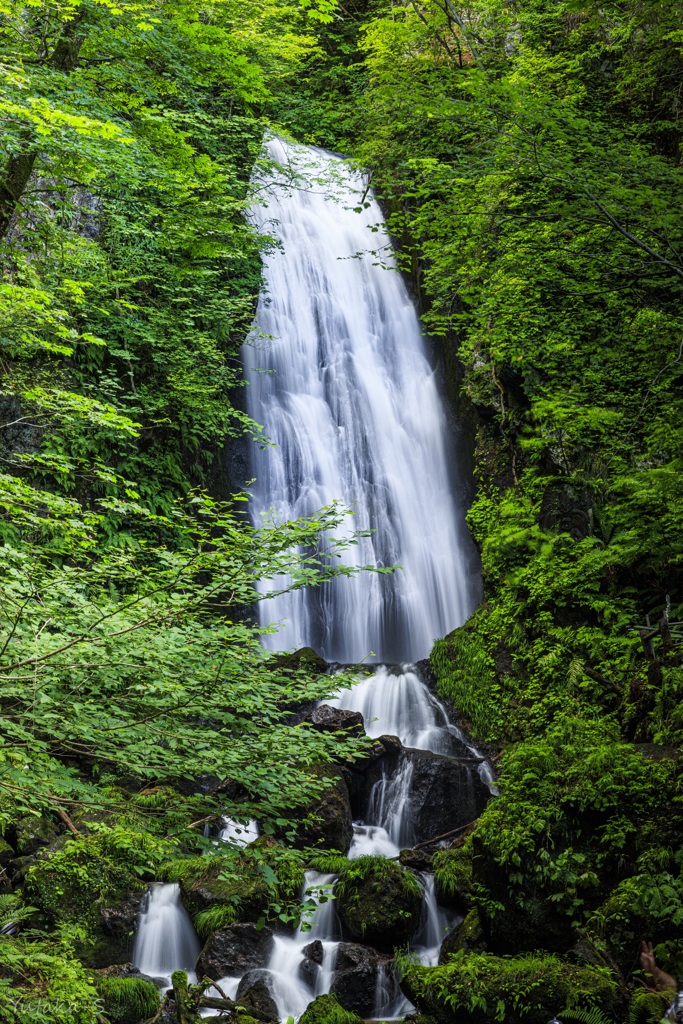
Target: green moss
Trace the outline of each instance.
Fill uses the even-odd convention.
[[[596,1006],[608,1013],[614,1012],[617,996],[616,984],[605,969],[576,966],[551,955],[538,955],[515,958],[500,958],[487,954],[459,952],[446,965],[432,968],[411,964],[404,968],[402,987],[419,1012],[431,1015],[444,1024],[490,1024],[495,1021],[519,1024],[544,1024],[565,1006]]]
[[[392,949],[408,940],[418,925],[422,899],[422,889],[414,874],[402,868],[395,862],[379,857],[364,856],[351,861],[334,888],[338,913],[352,938],[385,949]]]
[[[299,1024],[361,1024],[361,1018],[354,1013],[344,1010],[340,1005],[334,995],[328,994],[317,997],[308,1007],[300,1019]]]
[[[160,873],[164,880],[178,882],[181,887],[183,902],[193,916],[195,925],[200,935],[205,936],[216,928],[237,920],[255,920],[267,914],[270,904],[297,900],[304,881],[304,862],[302,854],[268,837],[263,837],[246,848],[236,860],[232,852],[228,858],[217,852],[209,856],[191,857],[169,862],[162,866]]]
[[[61,946],[45,942],[27,942],[21,939],[0,939],[0,1020],[5,1024],[97,1024],[98,1016],[96,1009],[98,993],[87,970]]]
[[[629,1006],[629,1024],[659,1024],[668,1009],[669,1001],[661,994],[650,990],[640,989],[634,993]]]
[[[51,924],[76,929],[74,941],[77,955],[95,966],[120,960],[122,950],[109,948],[114,940],[102,932],[99,911],[100,907],[113,905],[145,887],[140,876],[140,871],[149,869],[154,845],[147,835],[122,829],[103,830],[91,835],[80,835],[68,839],[63,847],[37,863],[28,871],[26,878],[26,892],[31,901],[44,913]]]
[[[139,1024],[139,1021],[152,1017],[157,1011],[159,1004],[159,991],[153,983],[141,978],[103,978],[96,980],[97,990],[104,1003],[104,1011],[111,1024]]]
[[[468,847],[462,846],[454,849],[439,850],[434,854],[432,865],[438,894],[466,907],[471,900],[473,884],[471,852]]]
[[[471,909],[460,924],[449,933],[443,941],[440,953],[440,962],[446,964],[448,957],[462,950],[469,952],[480,952],[485,950],[486,946],[485,935],[478,909]]]

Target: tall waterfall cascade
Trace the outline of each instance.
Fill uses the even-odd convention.
[[[248,411],[275,445],[254,454],[251,511],[256,524],[264,514],[297,519],[337,500],[352,511],[342,531],[373,531],[344,553],[347,564],[403,567],[392,575],[362,573],[314,590],[300,590],[263,601],[261,617],[281,627],[264,641],[276,650],[313,646],[328,662],[413,662],[427,656],[434,641],[467,619],[476,601],[476,575],[470,571],[470,544],[456,492],[444,411],[415,310],[395,263],[379,205],[367,194],[365,183],[343,161],[328,154],[271,139],[267,155],[305,178],[301,185],[276,182],[284,175],[275,171],[264,204],[253,208],[252,217],[260,231],[276,238],[280,246],[267,254],[254,334],[244,351]]]
[[[341,554],[347,566],[401,567],[388,574],[365,572],[337,578],[319,587],[265,597],[285,581],[261,580],[260,621],[279,627],[263,641],[273,651],[312,647],[330,663],[372,666],[365,679],[327,703],[361,712],[369,736],[398,736],[404,752],[394,767],[383,771],[371,790],[364,820],[355,822],[349,859],[369,854],[392,857],[416,841],[415,756],[481,762],[467,771],[491,784],[492,772],[428,688],[416,663],[427,656],[435,639],[462,624],[476,606],[478,581],[447,419],[413,305],[397,269],[381,211],[361,176],[334,155],[272,138],[265,143],[272,169],[259,172],[261,203],[252,208],[251,217],[258,230],[276,241],[265,257],[264,280],[251,339],[242,351],[247,379],[247,410],[272,444],[253,451],[250,508],[253,521],[297,519],[336,501],[349,510],[338,536],[360,530],[361,536]],[[312,998],[335,989],[335,968],[343,932],[332,901],[319,895],[310,930],[276,935],[266,968],[269,988],[282,1021],[300,1016]],[[460,919],[438,904],[433,875],[419,876],[424,893],[422,917],[411,947],[423,964],[436,964],[443,935]],[[385,956],[377,970],[373,1015],[386,1022],[411,1011]],[[220,839],[244,846],[258,835],[257,823],[225,820]],[[135,953],[141,966],[168,960],[156,950],[158,926],[145,939],[143,917]],[[319,894],[334,886],[335,877],[308,872],[303,892]],[[315,939],[322,943],[322,958],[313,975],[304,949]],[[234,996],[241,979],[229,977],[219,980],[222,991]],[[148,915],[160,901],[176,899],[170,892],[152,891]]]

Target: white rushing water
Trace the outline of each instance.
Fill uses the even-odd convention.
[[[271,973],[270,986],[283,1020],[290,1016],[298,1017],[313,998],[329,992],[333,981],[337,951],[341,937],[341,927],[331,895],[333,886],[337,876],[309,871],[305,873],[304,898],[312,899],[317,905],[311,917],[306,920],[309,931],[300,926],[293,937],[276,935],[268,969]],[[323,952],[322,964],[308,963],[312,977],[306,977],[301,970],[304,965],[304,948],[316,940],[321,940]]]
[[[251,214],[260,231],[275,236],[282,245],[266,255],[263,290],[258,305],[254,342],[244,347],[248,412],[276,445],[254,452],[251,509],[255,522],[271,511],[280,519],[298,518],[337,500],[354,511],[342,529],[374,531],[344,554],[346,564],[401,565],[403,570],[390,575],[364,574],[311,590],[280,595],[261,603],[262,622],[279,622],[282,628],[263,642],[279,651],[311,645],[327,660],[354,664],[364,659],[397,663],[426,657],[435,639],[464,622],[476,602],[464,517],[451,482],[455,462],[449,449],[445,415],[414,307],[395,267],[380,208],[370,194],[367,209],[357,212],[367,191],[364,182],[340,158],[273,138],[266,143],[269,156],[305,175],[306,183],[293,189],[270,178],[266,205],[254,207]]]
[[[138,925],[132,958],[132,962],[144,974],[157,979],[163,979],[166,986],[170,986],[171,973],[179,969],[186,970],[191,981],[197,981],[193,971],[201,949],[190,918],[180,902],[180,886],[176,883],[165,884],[156,882],[150,887],[146,899],[146,907],[141,914]]]
[[[329,661],[347,665],[373,663],[373,673],[328,703],[362,712],[369,736],[398,736],[403,746],[455,758],[478,754],[427,687],[414,662],[428,655],[434,640],[463,623],[477,603],[478,585],[445,414],[414,308],[395,265],[380,209],[361,177],[336,156],[271,138],[266,143],[267,156],[282,166],[263,171],[257,181],[265,203],[250,210],[255,226],[278,242],[265,257],[264,282],[250,344],[244,346],[248,412],[274,444],[253,451],[251,505],[252,521],[297,519],[337,501],[351,511],[337,535],[369,531],[342,553],[345,566],[401,566],[394,574],[362,573],[260,601],[261,622],[279,624],[278,632],[264,636],[264,644],[277,651],[311,646]],[[308,871],[303,894],[310,890],[317,905],[308,930],[275,935],[265,977],[282,1021],[299,1017],[312,999],[333,989],[342,931],[333,900],[324,900],[336,877]],[[364,821],[355,823],[350,859],[368,854],[393,857],[416,841],[411,786],[415,762],[403,754],[377,780],[371,792]],[[178,886],[155,885],[139,926],[133,959],[144,973],[168,979],[175,968],[193,969],[199,950],[191,922],[180,904]],[[423,964],[436,964],[441,941],[456,918],[437,904],[433,875],[425,874],[423,916],[411,946]],[[391,1021],[413,1010],[388,963],[380,958],[374,994],[374,1017]],[[219,838],[243,847],[258,837],[257,822],[225,818]],[[223,992],[234,998],[241,979],[227,976],[218,982]],[[262,580],[258,586],[264,595],[288,582]],[[493,779],[489,765],[477,769],[487,784]]]

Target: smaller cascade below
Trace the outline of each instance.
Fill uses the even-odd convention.
[[[422,918],[420,928],[411,941],[411,949],[418,957],[423,966],[436,966],[438,962],[441,943],[446,935],[458,924],[463,920],[462,916],[441,906],[437,902],[434,874],[423,872],[421,877],[424,888],[424,898],[422,912]]]
[[[156,882],[149,888],[146,906],[139,919],[135,940],[132,961],[144,975],[163,980],[169,987],[174,970],[186,970],[191,982],[196,982],[194,970],[200,951],[200,946],[190,918],[180,901],[180,886],[176,883],[164,883]]]
[[[413,664],[379,665],[374,673],[350,688],[340,691],[336,697],[325,702],[331,706],[360,712],[363,716],[366,733],[373,738],[388,735],[397,736],[405,747],[424,750],[447,756],[457,756],[468,752],[470,748],[462,732],[448,720],[445,709],[431,693]]]
[[[305,873],[304,890],[301,899],[312,898],[317,905],[312,917],[308,919],[309,930],[304,931],[301,925],[293,936],[275,935],[273,949],[267,968],[271,991],[277,1005],[281,1021],[286,1022],[289,1017],[298,1018],[316,996],[329,993],[333,981],[338,948],[341,938],[341,927],[331,895],[337,876],[310,871]],[[319,940],[322,947],[322,962],[318,963],[306,955],[305,948]]]
[[[384,964],[379,967],[375,993],[375,1004],[372,1018],[383,1022],[401,1019],[415,1010],[414,1006],[403,994],[400,989],[396,973],[388,965]]]
[[[397,857],[401,849],[412,847],[415,841],[411,810],[411,788],[413,765],[408,758],[403,757],[397,770],[392,775],[385,770],[373,787],[370,795],[367,817],[371,825],[354,823],[354,836],[348,856],[351,860],[367,854],[389,857]]]

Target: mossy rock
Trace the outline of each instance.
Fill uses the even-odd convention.
[[[486,948],[485,936],[478,909],[471,909],[460,924],[455,927],[444,939],[441,946],[439,958],[439,964],[446,964],[449,957],[461,950],[468,952],[483,952]]]
[[[617,985],[606,969],[578,966],[553,955],[532,955],[500,958],[489,954],[461,952],[452,956],[446,965],[430,968],[415,964],[410,965],[402,978],[401,987],[406,996],[416,1005],[418,1012],[433,1016],[441,1024],[489,1024],[494,1016],[508,1024],[545,1024],[564,1008],[570,1006],[597,1007],[608,1015],[614,1014],[618,999]]]
[[[97,991],[104,1004],[104,1012],[111,1024],[136,1024],[154,1016],[159,1006],[160,997],[158,989],[152,982],[139,978],[98,978],[96,982]]]
[[[669,1001],[663,994],[647,989],[639,989],[634,993],[629,1006],[629,1024],[658,1024],[665,1015],[669,1006]]]
[[[21,855],[27,855],[35,853],[41,848],[50,844],[57,838],[59,830],[54,820],[46,816],[27,815],[18,821],[15,826],[16,834],[16,845],[17,853]]]
[[[294,672],[303,671],[313,674],[326,674],[328,663],[310,647],[304,647],[293,652],[276,654],[271,661],[274,666]]]
[[[28,900],[43,912],[52,925],[77,924],[86,929],[86,937],[75,942],[77,956],[90,967],[101,967],[128,959],[130,940],[129,935],[106,933],[99,910],[104,907],[113,907],[130,899],[145,888],[126,850],[119,850],[106,833],[87,836],[81,835],[68,840],[63,847],[44,859],[39,860],[27,871],[25,887]]]
[[[471,855],[466,847],[462,846],[452,849],[437,850],[432,859],[432,869],[434,873],[437,897],[439,902],[456,907],[461,910],[467,910],[471,904],[473,885],[473,869]]]
[[[309,1005],[299,1020],[299,1024],[362,1024],[362,1019],[354,1013],[343,1009],[333,994],[320,995]]]
[[[408,941],[419,924],[423,895],[422,888],[414,874],[401,868],[397,863],[380,857],[366,856],[350,861],[335,888],[336,905],[339,916],[349,935],[356,940],[385,951],[390,951]]]
[[[160,869],[161,880],[180,883],[183,904],[192,916],[199,935],[205,937],[216,928],[225,926],[238,920],[254,922],[266,914],[271,903],[297,899],[304,882],[303,864],[300,855],[276,840],[266,836],[258,839],[242,852],[236,861],[231,858],[227,862],[217,853],[210,857],[200,856],[169,862]],[[272,868],[277,876],[278,882],[275,893],[268,885],[261,868],[264,864]],[[230,879],[220,877],[227,866]]]

